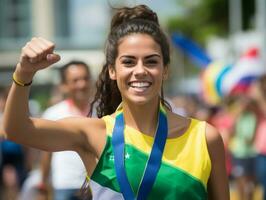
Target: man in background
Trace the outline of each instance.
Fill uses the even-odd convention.
[[[41,164],[42,183],[41,184],[44,188],[49,185],[49,175],[52,183],[54,200],[79,200],[80,198],[78,194],[83,183],[86,177],[86,170],[78,154],[73,151],[64,151],[62,152],[49,153],[47,152],[43,153]],[[56,120],[67,117],[83,116],[87,116],[90,110],[91,84],[91,74],[88,65],[80,61],[73,61],[64,65],[60,70],[62,86],[65,95],[65,99],[47,109],[43,114],[43,118],[51,120]]]

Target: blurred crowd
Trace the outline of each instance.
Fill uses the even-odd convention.
[[[251,84],[247,92],[225,97],[221,104],[214,106],[206,105],[199,96],[181,95],[168,98],[174,112],[184,116],[191,117],[206,121],[218,129],[223,139],[226,152],[227,172],[230,179],[230,186],[232,199],[238,200],[266,199],[263,195],[266,189],[266,74],[261,76]],[[51,156],[37,150],[19,145],[6,139],[0,127],[0,200],[14,200],[18,199],[25,200],[44,200],[53,199],[56,192],[56,181],[49,176],[50,170],[46,167],[51,164]],[[57,105],[63,102],[71,108],[72,115],[87,115],[88,109],[88,105],[82,105],[82,102],[89,102],[92,95],[90,84],[91,84],[89,71],[82,71],[82,68],[73,67],[63,71],[62,84],[54,87],[50,100],[47,105]],[[0,88],[0,125],[8,92],[8,88]],[[82,180],[86,177],[85,169],[79,168],[73,170],[81,169],[83,175]],[[84,65],[80,62],[73,62],[69,65]],[[48,119],[47,114],[50,110],[46,110],[45,114],[39,114]],[[55,119],[59,117],[55,112],[50,118]],[[61,172],[60,171],[53,171],[53,176]],[[78,199],[78,197],[65,198],[66,199]],[[62,116],[62,110],[57,114]],[[66,190],[58,189],[62,192],[63,190],[66,195]],[[77,192],[78,188],[75,188],[75,195]],[[62,159],[63,164],[67,165]],[[72,185],[69,189],[73,190]],[[50,160],[47,164],[47,159]]]
[[[223,139],[226,155],[227,172],[230,179],[231,199],[248,200],[256,199],[257,200],[266,199],[265,191],[266,187],[266,75],[262,75],[257,80],[253,81],[246,92],[230,95],[224,98],[221,104],[214,106],[207,105],[196,97],[176,97],[171,100],[179,110],[180,114],[206,121],[218,129]]]

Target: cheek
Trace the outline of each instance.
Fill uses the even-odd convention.
[[[117,66],[116,69],[116,76],[117,80],[120,80],[120,78],[122,82],[122,80],[125,81],[126,79],[130,79],[129,78],[132,74],[132,70],[131,68],[127,68],[122,66]]]
[[[153,77],[156,77],[156,79],[162,81],[164,77],[163,69],[156,69],[152,71],[151,72]]]
[[[124,74],[117,73],[117,74],[116,78],[117,76],[116,82],[117,80],[117,84],[120,90],[123,86],[124,88],[127,84],[127,79]]]

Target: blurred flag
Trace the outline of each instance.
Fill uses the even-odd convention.
[[[186,54],[202,68],[205,68],[211,61],[210,57],[205,53],[203,49],[198,46],[195,42],[188,38],[180,34],[176,33],[174,33],[171,38],[175,46],[179,48]]]
[[[229,65],[225,63],[219,62],[213,62],[209,64],[203,72],[201,76],[202,88],[202,92],[203,98],[208,104],[215,105],[219,104],[223,98],[228,95],[244,94],[248,91],[250,84],[251,86],[252,81],[256,80],[259,76],[263,74],[264,70],[262,61],[259,55],[257,48],[251,48],[242,56],[240,58],[235,64]]]
[[[253,81],[261,75],[263,74],[264,70],[262,61],[259,55],[259,52],[257,48],[251,48],[235,63],[233,68],[232,68],[228,74],[224,79],[223,85],[222,88],[222,92],[225,94],[233,94],[242,93],[246,92],[250,85],[252,81]]]
[[[232,66],[233,65],[228,65],[225,63],[217,61],[215,61],[208,65],[201,75],[202,89],[202,96],[205,101],[209,104],[214,105],[219,104],[224,95],[222,92],[222,85],[226,76],[227,73],[231,70]]]

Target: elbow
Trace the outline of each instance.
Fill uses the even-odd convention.
[[[15,135],[11,133],[15,133],[14,132],[12,129],[12,126],[11,128],[7,126],[4,126],[3,129],[3,134],[4,138],[8,139],[9,140],[14,141],[15,139]]]
[[[2,128],[0,130],[0,141],[3,137],[4,139],[7,138],[6,134]]]
[[[12,141],[16,141],[17,140],[19,135],[19,131],[22,132],[20,131],[25,129],[17,127],[14,124],[7,122],[4,121],[3,126],[3,134],[5,138]]]
[[[3,130],[4,134],[7,139],[12,141],[15,142],[20,143],[21,141],[25,141],[27,134],[28,133],[32,131],[32,122],[30,118],[29,120],[25,121],[24,121],[20,123],[14,122],[16,123],[9,121],[11,120],[4,120],[3,123]]]

